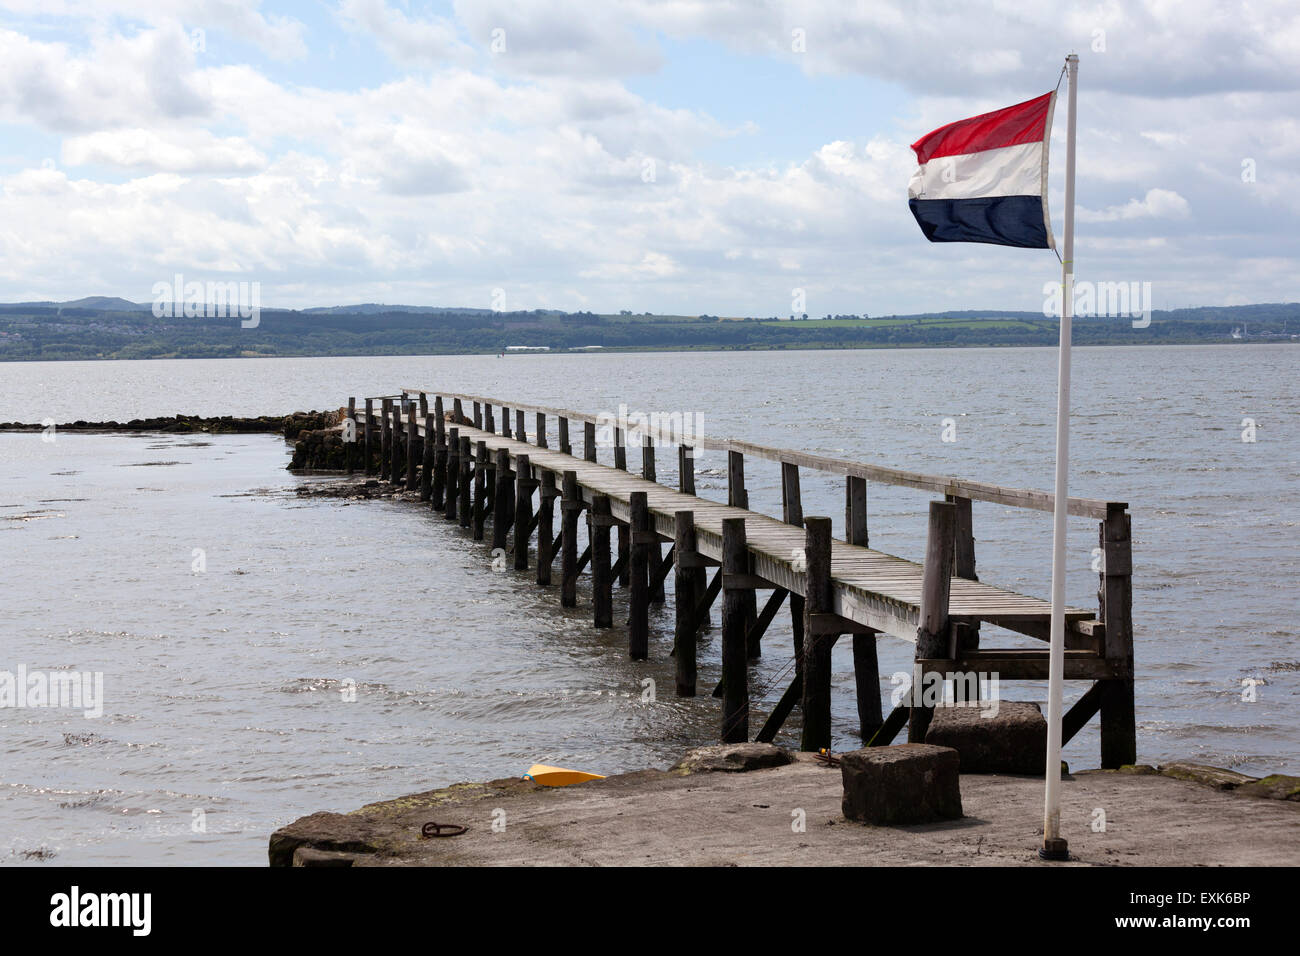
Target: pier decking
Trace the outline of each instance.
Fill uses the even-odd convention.
[[[695,645],[715,600],[722,594],[722,740],[749,740],[747,660],[761,654],[763,636],[783,603],[790,602],[796,670],[789,687],[754,739],[771,741],[796,704],[803,715],[802,747],[811,751],[830,744],[830,648],[841,635],[852,635],[861,736],[873,745],[889,744],[907,722],[910,740],[922,740],[930,717],[926,706],[903,706],[882,714],[875,640],[881,634],[915,642],[921,673],[997,673],[1000,680],[1047,678],[1048,650],[980,648],[979,625],[985,622],[1047,641],[1051,604],[976,579],[971,501],[1051,511],[1051,494],[910,472],[749,443],[685,435],[644,426],[627,435],[618,422],[567,409],[512,404],[495,398],[408,387],[394,395],[367,398],[362,416],[351,399],[344,433],[354,439],[350,461],[421,492],[421,499],[483,540],[490,519],[492,548],[512,548],[514,568],[535,568],[538,585],[549,585],[558,555],[561,603],[575,606],[577,577],[590,566],[594,624],[611,627],[613,582],[629,588],[629,652],[635,659],[648,656],[648,606],[664,600],[663,581],[673,572],[677,607],[674,650],[678,695],[696,694]],[[1100,711],[1102,766],[1113,767],[1136,760],[1133,702],[1129,516],[1123,503],[1070,498],[1069,513],[1098,519],[1103,561],[1097,611],[1068,607],[1065,679],[1094,682],[1063,720],[1065,741]],[[918,564],[869,547],[865,504],[868,480],[945,496],[930,503],[926,561]],[[803,516],[799,485],[801,467],[845,476],[844,536],[832,538],[830,518]],[[747,509],[745,458],[778,462],[782,479],[782,520]],[[728,504],[695,495],[694,450],[725,451],[728,462]],[[677,447],[679,488],[656,481],[656,450],[667,443]],[[627,471],[628,438],[637,438],[642,454],[640,477]],[[587,514],[587,549],[578,555],[578,520]],[[575,455],[569,431],[582,426],[581,456]],[[771,592],[760,613],[755,595],[759,590]],[[616,560],[611,560],[611,530],[617,534]]]

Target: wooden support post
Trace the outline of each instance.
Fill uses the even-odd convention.
[[[679,486],[682,493],[694,496],[696,492],[694,466],[694,447],[682,443],[678,446]],[[687,591],[677,591],[679,601],[684,593],[689,597],[689,604],[694,605],[702,596],[706,586],[706,573],[703,565],[687,569]],[[675,587],[680,588],[681,583],[675,580]]]
[[[533,478],[528,456],[521,454],[516,457],[516,499],[514,529],[514,570],[527,570],[529,543],[533,528],[532,511],[532,495],[538,484]]]
[[[946,495],[946,500],[954,504],[956,509],[953,576],[977,582],[972,510],[971,499],[953,495]],[[953,624],[957,657],[977,652],[980,645],[980,626],[978,622]],[[968,686],[966,681],[954,681],[954,702],[965,702]],[[973,688],[978,696],[978,681]]]
[[[487,487],[486,476],[488,457],[487,445],[485,440],[479,440],[476,444],[475,464],[473,476],[474,494],[472,536],[474,541],[482,541],[484,537],[484,529],[487,510],[486,491]]]
[[[391,432],[391,399],[386,398],[381,400],[380,425],[381,432],[380,443],[379,479],[387,482],[390,478],[390,469],[391,453],[390,444],[392,439]]]
[[[1107,503],[1107,518],[1100,525],[1099,536],[1103,559],[1099,591],[1100,612],[1105,624],[1105,658],[1123,667],[1124,677],[1103,681],[1100,696],[1101,765],[1105,770],[1136,762],[1136,741],[1133,663],[1131,517],[1123,503]]]
[[[674,652],[677,696],[694,697],[696,693],[697,673],[697,631],[694,626],[694,609],[699,598],[695,588],[696,570],[703,571],[698,565],[700,558],[698,553],[693,511],[679,510],[674,513],[675,523],[674,562],[675,566],[675,617]]]
[[[569,419],[561,416],[558,420],[558,428],[559,450],[563,454],[572,456],[572,448],[569,431]]]
[[[929,659],[951,659],[954,651],[949,615],[949,600],[955,548],[956,506],[949,502],[931,501],[930,505],[926,550],[922,579],[920,614],[915,655],[916,660]],[[912,687],[908,741],[914,743],[923,743],[933,713],[932,708],[925,707],[922,695],[925,684],[925,673],[914,669],[914,679],[922,680],[921,686]]]
[[[446,445],[446,429],[441,396],[435,396],[434,413],[434,467],[431,491],[431,505],[433,510],[438,511],[444,509],[446,483],[447,479],[448,451]]]
[[[471,481],[473,456],[471,440],[468,436],[461,436],[459,440],[458,480],[457,485],[459,494],[458,511],[459,525],[463,528],[471,528],[472,522]]]
[[[654,442],[650,435],[644,434],[642,438],[642,477],[648,481],[656,481],[656,463]],[[665,604],[666,598],[662,575],[652,574],[650,585],[650,603]],[[649,546],[650,565],[652,572],[657,572],[663,563],[662,543],[657,540]],[[653,518],[651,524],[653,528]]]
[[[403,431],[402,424],[402,415],[404,402],[395,401],[391,407],[391,430],[390,449],[391,453],[390,470],[390,481],[395,485],[403,483],[402,438]]]
[[[748,493],[745,487],[744,459],[742,452],[728,451],[728,504],[734,507],[748,509],[749,505]],[[757,619],[757,606],[755,593],[751,590],[745,594],[743,605],[747,632]],[[755,656],[762,656],[760,650]]]
[[[503,406],[501,410],[502,424],[502,436],[508,439],[512,437],[510,418],[510,410]]]
[[[507,548],[508,536],[512,526],[513,512],[513,477],[509,465],[509,451],[503,447],[496,450],[496,486],[493,498],[494,502],[494,520],[492,544],[493,550]]]
[[[799,527],[803,527],[803,513],[798,465],[782,462],[782,494],[783,522]],[[797,663],[798,677],[802,689],[802,671],[804,636],[803,626],[805,601],[803,597],[792,593],[790,599],[790,610],[794,651]]]
[[[728,576],[746,576],[750,573],[744,518],[723,518],[722,523],[722,570],[723,578],[722,657],[723,709],[721,739],[725,744],[748,741],[748,682],[746,638],[749,624],[745,616],[745,593],[753,594],[753,588],[728,586]]]
[[[444,516],[449,520],[456,520],[459,501],[460,457],[460,443],[458,427],[451,427],[448,431],[448,452],[444,510]]]
[[[880,727],[883,721],[878,658],[875,633],[856,633],[852,636],[856,698],[859,721],[859,733],[864,745],[871,740]]]
[[[429,414],[429,410],[427,393],[423,392],[419,392],[419,416],[422,419]]]
[[[558,494],[555,483],[555,474],[551,471],[541,471],[540,481],[537,529],[538,538],[537,549],[537,585],[548,586],[551,582],[551,574],[554,555],[553,538],[554,501]]]
[[[463,410],[462,400],[458,398],[453,398],[453,414],[454,424],[459,426],[463,425],[466,421]]]
[[[375,473],[373,458],[373,434],[372,430],[373,410],[373,400],[368,397],[365,401],[364,440],[364,473],[368,476]]]
[[[496,427],[493,412],[493,406],[490,404],[485,404],[484,417],[484,427],[486,431],[496,434]]]
[[[408,403],[406,413],[406,442],[405,465],[405,486],[407,490],[415,489],[416,485],[418,430],[418,421],[412,404]]]
[[[536,432],[536,443],[539,448],[548,448],[548,443],[546,417],[545,413],[537,412],[535,416]]]
[[[475,401],[473,403],[473,413],[472,417],[475,428],[482,430],[483,426],[483,418],[482,403]]]
[[[630,542],[632,535],[630,524],[620,522],[617,526],[617,579],[620,586],[625,588],[629,586],[630,580]]]
[[[345,453],[346,470],[349,475],[354,474],[356,467],[357,449],[358,445],[357,441],[356,398],[353,396],[348,399],[347,419],[350,423],[351,435],[352,440],[346,444]],[[350,427],[345,424],[345,428]]]
[[[613,523],[610,500],[607,495],[594,495],[588,515],[589,521],[589,539],[591,543],[591,556],[594,626],[598,628],[610,628],[613,624],[612,583],[610,561],[610,528]]]
[[[424,416],[424,437],[421,444],[422,450],[420,489],[420,500],[426,502],[432,499],[432,478],[434,469],[435,429],[432,413],[426,412]]]
[[[589,462],[597,462],[596,431],[595,422],[584,422],[584,459]]]
[[[614,464],[615,468],[625,471],[627,470],[626,449],[626,437],[624,432],[621,428],[615,427],[614,432],[615,439],[614,450]]]
[[[832,610],[832,589],[830,568],[832,531],[830,517],[807,517],[805,521],[805,555],[806,577],[804,616],[803,690],[802,699],[803,724],[800,750],[816,752],[831,745],[831,652],[836,635],[820,633],[812,626],[812,621],[821,619]]]
[[[525,412],[521,410],[516,410],[515,415],[515,423],[514,438],[519,441],[526,443],[528,439],[525,426]]]
[[[868,532],[866,507],[867,499],[866,479],[855,476],[846,476],[846,541],[850,544],[864,547],[868,546]]]
[[[575,607],[577,603],[576,597],[577,567],[577,541],[578,519],[582,506],[576,472],[572,470],[567,470],[562,473],[561,522],[561,570],[562,574],[561,597],[561,605],[565,607]]]
[[[646,493],[641,491],[630,492],[629,503],[631,538],[631,547],[629,565],[630,582],[629,597],[630,608],[629,629],[629,656],[635,660],[645,660],[648,656],[649,562],[649,539],[651,535],[650,515]]]

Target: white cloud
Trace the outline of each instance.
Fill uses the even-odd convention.
[[[180,131],[157,131],[134,128],[99,132],[67,138],[63,143],[62,158],[64,163],[73,166],[96,164],[123,169],[165,171],[181,173],[220,173],[252,171],[266,166],[266,157],[241,137],[218,137],[203,129]]]
[[[1187,219],[1191,213],[1187,200],[1176,192],[1169,190],[1154,188],[1149,190],[1141,200],[1135,198],[1122,205],[1111,206],[1101,210],[1091,210],[1079,206],[1076,215],[1081,222],[1109,222],[1147,218],[1166,219]]]

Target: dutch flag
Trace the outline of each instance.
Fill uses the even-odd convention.
[[[1055,248],[1047,202],[1048,143],[1056,94],[1052,92],[1026,102],[942,126],[911,144],[919,164],[909,183],[909,205],[922,231],[931,242],[979,242],[1030,248]]]

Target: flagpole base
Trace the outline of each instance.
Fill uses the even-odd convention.
[[[1041,860],[1058,862],[1068,861],[1070,857],[1067,840],[1063,838],[1050,838],[1044,840],[1044,845],[1037,851]]]

